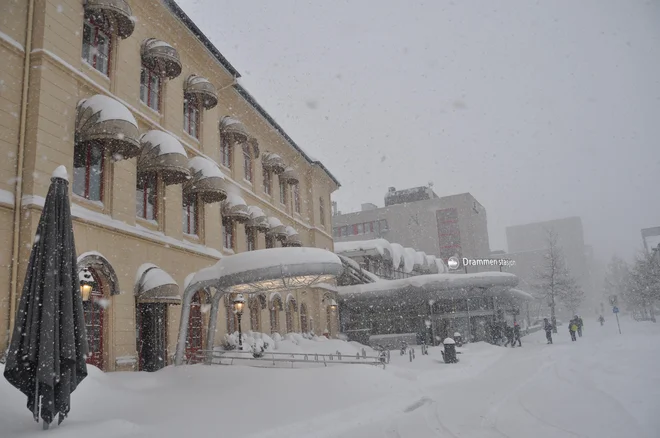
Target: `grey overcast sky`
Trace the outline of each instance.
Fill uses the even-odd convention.
[[[660,225],[660,2],[635,0],[471,1],[267,1],[177,0],[183,9],[242,74],[242,83],[304,149],[327,165],[343,186],[334,196],[342,212],[355,211],[364,201],[382,205],[388,185],[400,189],[432,183],[439,196],[469,191],[487,208],[491,249],[506,249],[505,226],[572,216],[582,217],[587,242],[603,260],[615,253],[630,258],[641,246],[640,228]]]

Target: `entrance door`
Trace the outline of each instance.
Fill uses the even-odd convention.
[[[95,277],[93,288],[87,301],[83,301],[83,305],[86,329],[89,352],[86,361],[87,363],[95,366],[102,370],[104,369],[104,329],[105,313],[103,292],[101,287],[101,283]]]
[[[137,312],[139,335],[138,345],[139,361],[140,370],[152,372],[161,369],[166,365],[167,351],[167,304],[161,303],[139,303]]]
[[[203,349],[203,320],[201,308],[202,303],[201,296],[202,292],[197,292],[194,296],[191,302],[189,321],[188,334],[186,345],[186,358],[188,359],[188,363],[195,363],[199,362],[198,352]]]

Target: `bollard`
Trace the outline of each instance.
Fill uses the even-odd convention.
[[[390,360],[390,350],[387,350],[387,361],[389,364]]]
[[[415,351],[416,350],[412,349],[412,356],[414,360],[415,358]]]
[[[414,361],[413,360],[413,354],[412,349],[410,349],[409,354],[410,362]]]

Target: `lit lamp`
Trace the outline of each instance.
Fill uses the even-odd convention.
[[[80,289],[82,300],[85,302],[89,300],[91,293],[95,284],[94,278],[89,270],[86,268],[81,271],[79,275]]]
[[[331,311],[335,311],[337,308],[337,302],[333,299],[331,299],[329,303],[329,304]]]
[[[233,301],[234,307],[234,311],[237,316],[238,321],[239,343],[239,349],[243,350],[242,349],[242,340],[241,319],[245,303],[245,300],[242,294],[237,294]]]

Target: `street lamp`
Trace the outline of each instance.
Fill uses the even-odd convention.
[[[329,304],[331,311],[335,311],[337,308],[337,302],[333,299],[331,299]]]
[[[94,286],[95,286],[95,282],[93,277],[89,269],[85,268],[79,274],[80,290],[83,302],[89,301],[90,296]]]
[[[239,344],[239,349],[242,350],[242,340],[241,319],[245,302],[245,300],[242,294],[237,294],[233,301],[234,307],[234,311],[237,316],[238,322]]]

